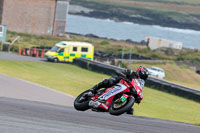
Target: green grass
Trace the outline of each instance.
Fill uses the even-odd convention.
[[[180,54],[177,58],[176,60],[186,61],[190,61],[188,62],[200,65],[200,50],[194,49],[196,50],[182,50]]]
[[[20,36],[20,40],[16,42],[14,46],[11,47],[11,49],[12,49],[19,46],[24,47],[41,46],[52,46],[56,44],[57,42],[61,41],[66,40],[66,38],[60,37],[44,36],[34,35],[22,33],[20,33],[8,31],[7,34],[7,40],[8,42],[12,42],[12,40],[13,40],[18,36]]]
[[[200,107],[200,103],[198,103],[188,100],[172,95],[156,90],[149,88],[145,88],[143,91],[144,96],[144,100],[142,102],[139,106],[135,105],[136,115],[142,116],[146,116],[154,118],[158,118],[162,119],[173,120],[178,121],[191,123],[195,124],[199,124],[200,122],[200,112],[199,114]]]
[[[104,78],[105,78],[109,77],[106,75],[95,73],[84,69],[80,69],[79,67],[69,64],[65,64],[45,63],[25,62],[21,61],[12,61],[0,60],[0,73],[4,74],[9,75],[37,83],[54,89],[62,92],[70,94],[74,96],[78,95],[83,90],[91,88],[96,83],[100,81]]]
[[[86,70],[70,64],[52,63],[43,63],[23,61],[16,61],[0,60],[0,73],[3,74],[8,75],[22,79],[30,81],[46,86],[56,90],[76,96],[85,90],[91,87],[102,80],[102,78],[107,78],[110,76],[106,75],[97,73]],[[144,99],[140,105],[135,105],[135,114],[141,116],[146,116],[148,117],[164,119],[189,123],[200,125],[200,112],[199,114],[200,107],[200,103],[199,103],[169,94],[149,88],[145,87],[143,92],[144,96]]]

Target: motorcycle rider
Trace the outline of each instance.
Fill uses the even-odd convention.
[[[85,95],[88,96],[94,96],[99,89],[104,88],[108,88],[113,86],[120,82],[123,78],[124,79],[128,82],[131,82],[133,78],[134,79],[137,79],[138,83],[140,84],[138,89],[137,90],[133,87],[132,86],[132,90],[134,94],[135,102],[139,104],[143,98],[142,91],[142,90],[144,86],[144,82],[148,77],[148,71],[145,67],[141,66],[135,71],[137,72],[133,72],[130,70],[124,70],[121,72],[117,72],[117,76],[111,77],[110,79],[106,79],[96,85],[90,89],[90,92]],[[132,108],[126,113],[129,114],[133,114],[133,110]],[[80,99],[81,101],[85,99],[81,99]],[[82,97],[84,98],[84,96]]]

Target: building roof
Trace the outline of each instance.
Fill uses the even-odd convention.
[[[172,40],[163,38],[155,37],[154,37],[148,36],[150,37],[145,37],[146,39],[150,39],[151,38],[159,40],[168,41],[175,43],[178,43],[178,45],[182,45],[182,42]]]
[[[71,45],[84,46],[94,46],[92,44],[85,42],[80,42],[66,41],[62,41],[56,44],[59,45],[63,45],[63,46],[67,45]]]

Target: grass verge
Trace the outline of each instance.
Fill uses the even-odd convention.
[[[108,78],[108,75],[101,74],[89,71],[70,64],[43,63],[22,61],[16,61],[0,60],[0,73],[3,74],[8,75],[40,84],[62,92],[70,94],[76,97],[82,91],[91,87],[100,81],[104,78]],[[200,112],[199,114],[200,107],[200,103],[199,103],[169,94],[149,88],[145,87],[143,92],[144,96],[144,99],[140,105],[135,105],[135,115],[144,116],[155,118],[165,119],[170,120],[195,124],[195,125],[199,125],[200,119]]]

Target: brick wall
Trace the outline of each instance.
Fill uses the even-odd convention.
[[[2,17],[3,5],[3,1],[5,0],[0,0],[0,25],[1,23]]]
[[[54,23],[55,12],[56,6],[56,0],[5,0],[4,3],[2,19],[2,24],[4,24],[8,26],[8,30],[13,31],[26,33],[37,34],[46,34],[44,35],[52,34],[53,27]]]

